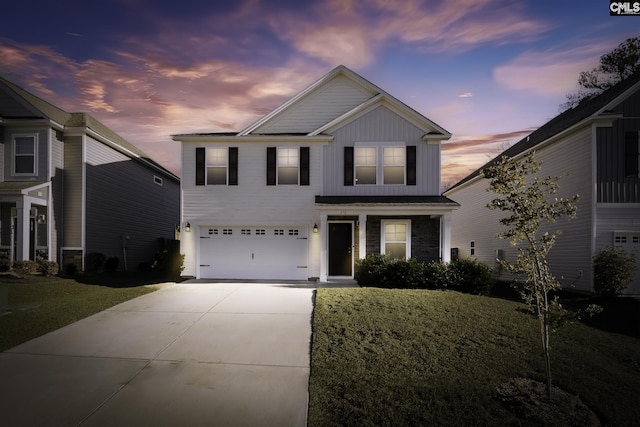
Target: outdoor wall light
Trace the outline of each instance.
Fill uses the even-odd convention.
[[[187,224],[185,226],[185,232],[190,232],[191,230],[191,226],[189,222],[187,222]]]
[[[318,225],[316,224],[314,224],[313,229],[313,233],[318,233],[319,231]]]

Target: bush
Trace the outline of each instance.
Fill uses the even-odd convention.
[[[101,268],[105,262],[106,257],[103,253],[93,252],[86,255],[85,266],[85,270],[90,273],[97,273]]]
[[[24,277],[38,273],[38,265],[35,261],[27,260],[20,260],[14,262],[12,266],[12,272],[18,276]]]
[[[57,263],[53,261],[41,260],[42,261],[38,261],[38,270],[42,275],[47,277],[52,276],[58,274],[59,268]]]
[[[115,257],[111,257],[106,260],[106,261],[104,265],[104,271],[107,272],[111,273],[116,272],[119,266],[119,258]]]
[[[170,250],[164,250],[157,252],[154,256],[154,260],[151,266],[151,270],[162,272],[170,279],[178,279],[184,269],[183,262],[184,264],[184,255],[179,253],[178,249],[174,249]]]
[[[64,275],[67,276],[71,276],[75,275],[78,271],[78,266],[74,263],[69,263],[64,266]]]
[[[481,295],[489,295],[495,282],[492,270],[489,266],[474,259],[468,258],[456,260],[450,263],[449,267],[455,277],[457,285],[453,284],[454,288],[459,291],[469,293]]]
[[[594,289],[595,293],[601,296],[615,296],[621,294],[623,289],[631,282],[636,269],[635,258],[634,254],[628,254],[623,248],[606,247],[597,253],[593,259]]]
[[[11,261],[8,259],[0,259],[0,272],[6,272],[10,271],[11,267]]]

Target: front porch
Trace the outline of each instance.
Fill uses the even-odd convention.
[[[50,245],[49,212],[50,184],[46,182],[2,182],[0,186],[0,258],[12,262],[22,260],[51,260],[52,251]]]
[[[383,253],[393,258],[415,258],[421,261],[450,261],[451,211],[460,205],[442,196],[397,196],[393,197],[381,196],[316,196],[316,207],[320,214],[321,249],[320,258],[320,281],[353,279],[356,260],[365,258],[369,254]]]

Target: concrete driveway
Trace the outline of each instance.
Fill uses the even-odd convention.
[[[6,351],[0,354],[0,424],[4,426],[183,426],[306,426],[307,414],[313,284],[243,283],[210,283],[199,281],[187,281],[134,299]]]

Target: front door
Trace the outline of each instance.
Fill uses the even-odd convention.
[[[353,222],[329,222],[328,243],[329,252],[328,273],[329,276],[342,276],[353,277]]]

